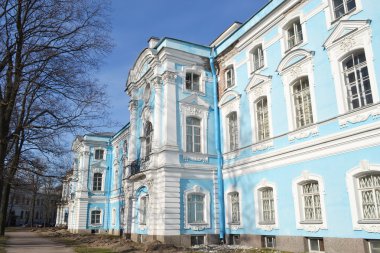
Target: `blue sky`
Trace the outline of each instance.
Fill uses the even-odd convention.
[[[117,131],[129,121],[129,115],[128,108],[129,98],[124,91],[129,69],[133,66],[134,62],[140,53],[147,45],[147,40],[152,36],[161,37],[171,37],[205,45],[208,45],[219,35],[235,21],[245,22],[249,18],[269,0],[163,0],[112,0],[111,20],[113,29],[112,34],[115,46],[112,52],[104,59],[104,63],[97,74],[99,81],[107,85],[107,90],[110,100],[110,105],[111,119],[118,123],[109,127],[108,131]]]

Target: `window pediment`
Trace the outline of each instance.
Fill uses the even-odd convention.
[[[219,107],[223,107],[228,104],[238,102],[241,96],[242,95],[236,92],[237,91],[230,90],[223,94],[222,98],[221,98],[219,103]]]
[[[324,48],[328,48],[335,44],[336,42],[348,37],[349,34],[352,34],[359,30],[364,29],[362,28],[368,27],[371,22],[371,20],[340,20],[338,24],[334,30],[327,39],[324,44]]]
[[[314,55],[314,51],[308,51],[303,49],[299,49],[290,52],[285,56],[283,58],[278,66],[277,71],[277,72],[281,73],[289,69],[293,66],[302,61],[310,58]]]
[[[207,103],[197,95],[195,94],[193,94],[179,101],[181,105],[189,107],[194,107],[194,106],[198,108],[205,109],[203,110],[208,110],[210,106],[208,103]]]

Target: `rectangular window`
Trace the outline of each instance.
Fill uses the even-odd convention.
[[[230,198],[231,206],[231,223],[234,224],[240,224],[240,219],[239,194],[238,192],[234,192],[229,194]]]
[[[341,17],[347,13],[355,9],[356,7],[356,5],[355,0],[332,0],[333,4],[333,10],[335,19],[337,19]]]
[[[100,173],[94,173],[93,180],[93,191],[101,191],[102,189],[102,174]]]
[[[147,218],[148,202],[148,197],[146,196],[144,196],[140,198],[140,223],[141,225],[145,225],[146,223]]]
[[[204,245],[204,235],[198,235],[194,236],[191,236],[191,246],[198,245]]]
[[[368,241],[369,247],[369,253],[380,253],[380,240],[370,240]]]
[[[100,221],[101,211],[97,210],[93,211],[91,213],[91,224],[98,224],[102,223]]]
[[[276,246],[276,238],[273,236],[264,236],[262,237],[262,241],[263,245],[261,245],[265,248],[275,248]]]
[[[308,222],[318,221],[322,221],[322,215],[320,197],[319,189],[319,185],[317,181],[311,181],[302,185],[302,192],[303,214],[304,218],[303,216],[304,221]]]
[[[229,151],[233,151],[237,149],[238,149],[238,136],[239,132],[238,132],[237,113],[235,112],[231,112],[227,117],[228,124],[229,140]]]
[[[287,32],[287,49],[290,49],[299,44],[303,41],[302,27],[298,18],[297,20],[288,25]]]
[[[261,200],[261,223],[266,224],[273,224],[275,221],[275,209],[274,205],[273,188],[269,187],[260,190]]]
[[[324,243],[322,238],[308,238],[308,244],[309,252],[324,252]]]
[[[104,154],[104,150],[102,149],[96,149],[95,152],[95,159],[98,160],[103,160]]]
[[[200,119],[193,117],[187,117],[186,120],[186,152],[193,152],[200,153],[201,151],[201,132],[200,127],[201,123]]]
[[[186,83],[185,85],[187,90],[196,91],[200,91],[200,76],[197,74],[193,73],[189,72],[191,73],[186,73]]]
[[[362,219],[366,220],[380,220],[380,175],[376,174],[369,174],[358,178],[358,185],[361,202]]]
[[[205,223],[204,216],[204,200],[205,196],[202,194],[190,194],[188,195],[187,204],[188,211],[187,213],[188,217],[188,222],[189,224],[194,223]]]
[[[293,99],[295,115],[296,127],[299,128],[309,125],[313,123],[313,115],[312,108],[310,91],[308,77],[303,77],[295,81],[292,85]]]
[[[263,51],[261,43],[260,45],[254,48],[253,51],[253,67],[254,71],[259,69],[263,67],[264,65],[264,58]]]
[[[233,67],[229,67],[229,69],[228,67],[225,73],[226,83],[227,88],[229,88],[235,85],[235,82],[234,71]]]
[[[267,97],[262,97],[256,104],[256,112],[257,132],[257,137],[258,141],[261,141],[266,139],[270,137],[269,128],[269,121],[268,110]]]

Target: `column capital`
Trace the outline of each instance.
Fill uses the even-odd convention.
[[[175,82],[175,78],[176,80],[177,74],[174,72],[170,71],[166,71],[162,74],[162,78],[165,86],[165,84],[174,84]]]

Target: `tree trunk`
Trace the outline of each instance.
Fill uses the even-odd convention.
[[[4,236],[6,224],[6,220],[9,197],[10,189],[11,186],[9,182],[7,180],[4,184],[2,188],[2,196],[0,204],[0,236]]]

